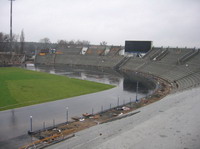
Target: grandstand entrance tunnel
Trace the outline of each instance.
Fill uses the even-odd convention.
[[[0,120],[4,118],[4,122],[0,125],[6,129],[0,129],[0,144],[9,140],[15,140],[19,141],[18,137],[27,134],[27,130],[29,130],[29,115],[33,116],[33,129],[38,130],[43,128],[44,121],[47,128],[52,125],[52,120],[54,119],[56,124],[62,123],[66,121],[66,107],[70,108],[69,109],[69,117],[75,116],[79,116],[83,113],[92,113],[92,109],[94,113],[100,112],[102,107],[104,110],[109,108],[109,106],[116,107],[118,100],[120,105],[136,100],[136,92],[137,82],[139,82],[138,89],[138,99],[150,95],[154,91],[156,87],[155,83],[145,78],[138,75],[117,72],[113,70],[87,68],[63,66],[56,67],[44,66],[39,66],[35,67],[31,66],[26,68],[28,69],[46,72],[54,74],[63,75],[70,77],[88,80],[104,83],[115,85],[116,87],[112,89],[96,93],[55,101],[36,105],[10,110],[0,112]],[[27,141],[26,136],[24,141]],[[23,141],[21,138],[20,141]]]

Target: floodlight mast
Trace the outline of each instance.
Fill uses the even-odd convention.
[[[10,39],[11,51],[12,54],[12,40],[13,42],[12,33],[12,2],[16,0],[9,0],[10,2]]]

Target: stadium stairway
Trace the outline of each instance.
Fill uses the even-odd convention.
[[[130,60],[130,57],[124,57],[123,59],[116,64],[113,68],[117,70],[119,69],[124,65]]]

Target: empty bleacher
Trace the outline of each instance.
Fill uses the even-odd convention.
[[[24,61],[25,60],[24,55],[18,54],[10,55],[12,54],[0,54],[0,66],[16,65],[21,65]]]
[[[148,56],[150,60],[157,61],[159,61],[167,55],[169,51],[167,50],[169,49],[163,48],[159,48],[161,49],[154,50],[154,54],[152,49],[151,51],[150,49],[150,53],[152,53],[151,56],[148,52],[147,54],[150,56]]]
[[[65,55],[59,54],[61,55],[57,55],[55,60],[55,64],[59,64],[76,65],[90,66],[101,67],[106,67],[113,68],[116,64],[117,63],[123,59],[123,57],[121,56],[115,57],[109,58],[111,57],[102,56],[80,55]]]
[[[130,58],[130,59],[124,66],[123,65],[121,69],[133,70],[136,71],[141,67],[145,65],[146,65],[146,60],[136,57],[132,57],[134,58]]]
[[[178,59],[177,63],[179,64],[183,64],[190,59],[195,56],[195,55],[199,53],[199,50],[193,49],[189,49],[191,50],[180,58]]]
[[[77,47],[73,46],[68,46],[70,47],[66,48],[61,47],[57,49],[57,52],[60,53],[68,55],[79,55],[81,53],[82,47],[81,46]]]
[[[121,60],[125,57],[121,56],[111,56],[113,57],[109,56],[101,56],[100,58],[101,60],[98,65],[100,67],[104,67],[115,68],[113,67],[117,65],[115,64],[117,64],[121,61],[123,61]]]
[[[200,67],[200,53],[199,51],[196,55],[195,54],[193,58],[188,60],[185,65],[188,66],[189,69],[193,71],[197,68],[199,69]]]
[[[159,55],[162,52],[157,52],[160,50],[159,48],[151,50],[148,54],[148,55],[141,59],[139,58],[132,57],[129,61],[120,69],[125,70],[131,70],[145,73],[157,76],[163,78],[171,83],[176,83],[177,88],[176,90],[178,91],[190,88],[196,86],[200,84],[200,56],[199,52],[196,52],[195,55],[192,55],[192,58],[188,59],[184,65],[178,65],[177,60],[179,59],[188,53],[191,53],[187,55],[189,55],[195,51],[191,52],[191,49],[183,48],[168,48],[168,52],[167,55],[158,61],[155,61],[152,59]]]
[[[8,65],[11,63],[11,55],[9,54],[0,54],[0,64],[1,66]]]
[[[156,56],[153,60],[158,61],[159,61],[165,57],[169,52],[168,49],[164,49],[161,53],[158,53],[160,54]]]
[[[91,55],[96,56],[103,55],[105,51],[105,46],[90,46],[87,51],[85,55]]]
[[[177,60],[184,55],[190,51],[190,50],[183,48],[171,48],[167,50],[169,51],[169,52],[167,56],[162,59],[161,62],[176,65],[177,64]]]
[[[112,46],[110,49],[109,54],[108,52],[107,56],[114,56],[119,55],[119,51],[121,50],[121,46]]]
[[[183,48],[152,48],[143,58],[135,57],[125,57],[118,54],[122,47],[116,46],[109,47],[99,46],[90,46],[87,50],[85,54],[81,54],[82,47],[72,47],[65,49],[61,49],[61,53],[57,54],[48,54],[44,56],[37,55],[36,59],[36,63],[43,64],[52,65],[50,64],[59,65],[75,65],[100,67],[113,68],[119,69],[123,71],[127,70],[140,72],[160,77],[168,81],[174,85],[172,86],[176,86],[176,91],[180,91],[186,89],[196,86],[200,85],[200,53],[195,50],[191,51],[191,49]],[[177,61],[181,59],[185,62],[180,65]]]
[[[156,48],[154,47],[146,53],[143,57],[143,59],[149,59],[149,58],[153,56],[151,55],[154,55],[157,51],[161,49],[162,48]]]

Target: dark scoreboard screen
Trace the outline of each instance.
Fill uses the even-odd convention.
[[[125,41],[125,52],[140,53],[145,53],[149,51],[151,49],[152,45],[152,41]]]

